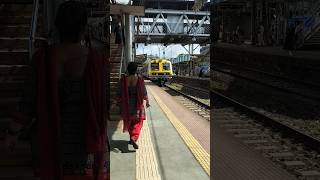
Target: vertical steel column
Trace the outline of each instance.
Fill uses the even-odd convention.
[[[47,26],[48,40],[48,44],[53,44],[57,42],[58,40],[58,34],[56,29],[54,25],[55,15],[56,15],[57,7],[64,1],[62,0],[46,0],[45,8],[47,21]]]
[[[252,0],[251,3],[251,38],[252,44],[255,44],[256,42],[256,31],[257,33],[256,26],[256,6],[257,8],[256,4],[256,0]]]

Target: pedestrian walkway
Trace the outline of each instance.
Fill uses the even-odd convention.
[[[121,122],[111,122],[110,125],[109,135],[111,139],[111,151],[110,155],[111,159],[111,180],[131,179],[144,180],[158,180],[162,179],[173,180],[209,180],[210,170],[209,162],[210,156],[208,152],[208,148],[203,148],[201,144],[192,135],[186,127],[180,122],[172,108],[168,107],[162,95],[156,92],[157,88],[149,84],[147,87],[151,107],[146,110],[147,117],[142,130],[140,139],[138,141],[139,149],[135,151],[132,146],[127,144],[129,137],[127,133],[122,133],[122,126]]]

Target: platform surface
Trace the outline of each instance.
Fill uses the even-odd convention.
[[[129,138],[128,134],[122,132],[122,126],[121,122],[112,122],[111,141],[112,150],[111,155],[111,180],[134,179],[141,179],[192,180],[205,180],[209,179],[220,180],[295,180],[296,178],[278,165],[261,155],[260,153],[241,143],[230,134],[226,133],[212,122],[211,123],[212,140],[210,145],[210,122],[202,118],[185,107],[173,98],[166,92],[157,86],[147,82],[147,88],[150,101],[151,107],[146,110],[147,117],[138,143],[141,147],[135,152],[131,145],[126,144]],[[212,153],[211,163],[207,163],[208,156],[205,157],[206,153],[210,155],[210,148]],[[209,174],[205,169],[209,165]]]
[[[148,95],[150,100],[151,108],[146,109],[147,119],[144,123],[144,126],[139,141],[138,139],[139,149],[135,152],[131,145],[127,144],[129,137],[127,133],[122,133],[122,122],[111,122],[111,129],[110,133],[111,139],[111,180],[134,179],[145,179],[192,180],[198,179],[201,180],[210,180],[209,176],[199,163],[182,138],[161,108],[153,95],[155,93],[153,85],[148,85]],[[161,95],[157,94],[158,99]]]

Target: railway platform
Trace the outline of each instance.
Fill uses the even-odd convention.
[[[176,100],[163,89],[155,85],[150,82],[146,82],[148,94],[151,106],[146,112],[147,116],[139,141],[139,150],[134,150],[132,146],[128,144],[129,135],[122,132],[122,126],[121,121],[112,121],[109,125],[109,133],[111,148],[110,156],[111,160],[111,167],[110,172],[112,180],[132,179],[143,180],[141,179],[192,180],[198,179],[201,180],[211,179],[218,180],[268,180],[272,179],[277,180],[294,180],[295,177],[259,153],[240,143],[231,135],[221,130],[218,125],[211,119],[211,137],[213,137],[210,147],[210,122],[196,114]],[[210,148],[213,154],[210,155]]]
[[[190,180],[199,179],[208,180],[210,172],[210,157],[209,122],[203,119],[199,116],[179,105],[167,94],[157,86],[147,82],[147,89],[151,107],[146,110],[147,118],[145,122],[138,142],[139,146],[139,150],[134,150],[132,146],[128,144],[128,133],[122,133],[122,126],[121,121],[116,121],[109,123],[109,130],[111,141],[111,150],[110,154],[111,162],[110,174],[112,180],[132,179],[143,180],[151,179],[158,180],[162,179],[175,180],[183,179]],[[187,120],[182,122],[181,118]],[[196,119],[198,122],[192,124]]]

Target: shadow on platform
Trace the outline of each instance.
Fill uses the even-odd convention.
[[[129,146],[128,141],[122,140],[111,140],[110,143],[110,147],[111,145],[110,149],[112,152],[119,153],[133,153],[137,151],[134,150],[130,150],[128,146]]]

